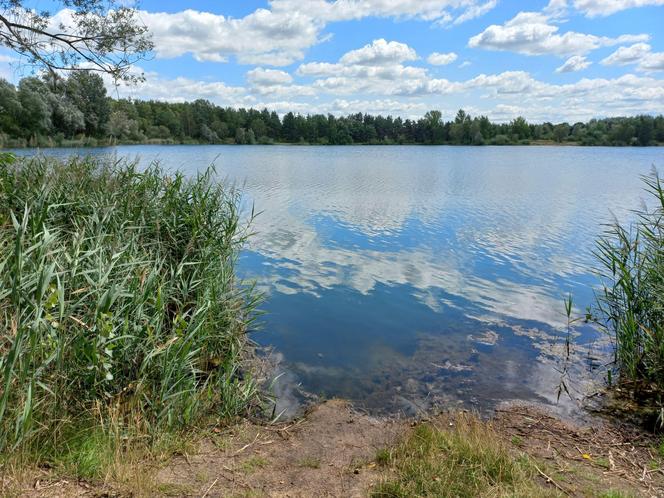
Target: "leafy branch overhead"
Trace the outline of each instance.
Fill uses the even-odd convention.
[[[90,70],[109,74],[116,80],[135,82],[143,77],[130,71],[132,65],[148,56],[154,46],[146,26],[140,21],[136,8],[126,6],[124,2],[117,0],[63,0],[56,3],[61,8],[58,12],[38,11],[27,8],[24,1],[14,0],[0,0],[0,45],[10,49],[22,57],[27,63],[54,73],[65,71]]]

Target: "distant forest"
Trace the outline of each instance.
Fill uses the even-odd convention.
[[[646,115],[591,120],[586,123],[551,123],[531,124],[520,116],[508,123],[493,123],[485,116],[472,117],[460,109],[452,121],[444,121],[441,111],[429,111],[422,119],[414,120],[357,113],[343,117],[315,114],[305,116],[290,112],[282,117],[267,110],[222,108],[204,100],[185,103],[116,99],[108,97],[102,78],[91,72],[74,72],[67,79],[50,76],[46,78],[28,77],[21,80],[17,87],[0,78],[0,147],[53,146],[90,146],[114,143],[144,143],[265,144],[280,143],[334,145],[363,144],[414,144],[493,145],[555,143],[567,143],[585,145],[642,146],[664,144],[664,117]]]

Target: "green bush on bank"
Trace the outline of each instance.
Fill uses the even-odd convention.
[[[7,154],[0,156],[0,451],[56,443],[57,437],[78,421],[143,433],[184,427],[210,411],[221,417],[234,417],[248,408],[255,395],[254,384],[240,375],[239,366],[256,299],[254,292],[237,281],[234,270],[239,251],[248,236],[247,226],[240,222],[238,191],[216,182],[212,169],[190,180],[180,173],[168,175],[155,164],[143,172],[124,162],[110,163],[88,158],[73,158],[65,163],[43,158],[16,160]]]

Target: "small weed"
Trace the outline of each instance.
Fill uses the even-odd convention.
[[[520,446],[523,444],[523,440],[520,436],[514,435],[516,436],[512,436],[511,441],[512,444],[516,446]]]
[[[162,483],[158,485],[157,484],[156,489],[160,495],[165,496],[177,496],[190,495],[192,491],[189,486],[173,483]]]
[[[269,463],[268,460],[263,457],[259,456],[254,456],[244,461],[240,466],[241,469],[244,473],[249,474],[256,472],[259,469],[266,467]]]
[[[391,453],[389,449],[383,448],[385,449],[380,449],[376,454],[375,459],[376,463],[381,466],[388,466],[390,462],[391,458]]]
[[[305,457],[298,462],[298,466],[313,469],[319,469],[321,464],[320,463],[320,459],[313,457]]]
[[[206,482],[208,480],[208,476],[207,473],[203,472],[197,472],[194,476],[194,480],[197,482],[202,483]]]

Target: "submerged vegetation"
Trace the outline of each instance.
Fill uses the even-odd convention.
[[[294,143],[327,145],[368,144],[406,144],[497,145],[543,143],[565,143],[585,145],[644,146],[664,143],[664,116],[649,116],[621,117],[573,123],[529,123],[520,116],[507,123],[493,123],[485,116],[472,117],[461,109],[453,119],[444,120],[441,112],[433,110],[420,119],[406,119],[357,113],[342,117],[318,114],[301,115],[290,112],[281,117],[276,112],[267,110],[223,108],[201,99],[185,104],[108,98],[102,77],[88,72],[75,72],[66,79],[50,74],[43,79],[33,77],[23,78],[17,87],[0,78],[0,147],[49,146],[90,146],[114,143],[168,143],[247,144]]]
[[[31,454],[61,454],[66,446],[84,473],[91,466],[86,455],[98,456],[104,440],[126,441],[185,428],[211,414],[221,420],[243,414],[255,399],[255,385],[240,372],[246,330],[253,320],[256,294],[236,280],[234,269],[239,250],[249,234],[239,212],[239,192],[217,182],[212,169],[190,180],[179,173],[167,174],[155,164],[144,171],[124,162],[109,163],[88,158],[73,158],[65,163],[39,157],[19,161],[7,154],[0,157],[0,451],[8,453],[24,450]]]
[[[600,263],[604,286],[598,297],[598,318],[610,333],[615,345],[615,361],[620,384],[628,390],[661,406],[664,392],[664,184],[657,172],[643,178],[649,195],[645,206],[636,212],[636,222],[628,228],[615,221],[598,241],[596,255]]]

